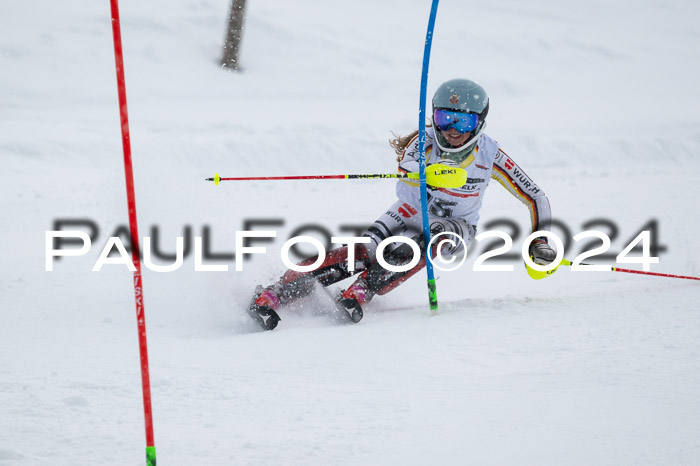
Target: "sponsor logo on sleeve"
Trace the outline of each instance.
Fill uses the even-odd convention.
[[[405,203],[400,207],[399,207],[398,211],[403,217],[408,218],[412,217],[413,215],[417,214],[417,210],[411,206],[407,203]]]
[[[540,190],[522,171],[517,168],[513,170],[513,174],[516,180],[519,181],[522,187],[536,195]]]

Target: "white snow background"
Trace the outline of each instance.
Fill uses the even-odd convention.
[[[700,465],[700,286],[697,282],[614,273],[576,273],[564,268],[545,280],[531,281],[517,260],[514,272],[472,272],[474,254],[458,272],[438,272],[439,315],[429,316],[424,272],[368,305],[360,325],[336,326],[318,312],[329,304],[323,294],[282,312],[283,321],[275,332],[259,333],[243,312],[255,284],[268,283],[284,271],[278,253],[282,243],[298,226],[318,222],[337,235],[343,224],[369,225],[395,198],[392,180],[352,181],[207,183],[205,177],[395,172],[395,157],[387,143],[392,131],[405,134],[416,128],[422,55],[430,1],[400,0],[340,2],[249,0],[239,74],[217,67],[228,11],[226,0],[120,1],[140,237],[159,227],[161,249],[171,252],[187,224],[198,237],[209,225],[214,252],[234,252],[234,234],[247,219],[285,219],[266,255],[245,262],[245,272],[212,273],[195,273],[192,254],[177,273],[143,272],[157,456],[160,464],[449,465]],[[0,2],[0,208],[0,465],[143,464],[145,442],[132,276],[123,266],[106,265],[100,273],[90,272],[110,233],[128,223],[109,2],[29,0]],[[428,94],[447,78],[466,77],[480,81],[492,96],[488,131],[547,193],[555,216],[577,234],[594,218],[610,219],[620,228],[610,251],[617,253],[651,218],[658,221],[659,243],[667,248],[652,271],[699,276],[698,208],[700,165],[700,6],[694,1],[442,1],[436,21]],[[45,233],[58,218],[92,218],[101,230],[88,256],[57,260],[53,272],[45,272]],[[528,210],[493,182],[482,210],[482,224],[506,216],[527,230]]]

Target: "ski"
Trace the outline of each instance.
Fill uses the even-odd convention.
[[[342,297],[342,290],[334,294],[328,288],[324,287],[319,284],[318,288],[321,288],[328,296],[334,304],[331,308],[329,315],[330,315],[332,320],[337,323],[359,323],[363,317],[363,311],[359,303],[355,299]]]
[[[352,298],[343,298],[336,302],[336,308],[339,313],[343,314],[345,319],[349,322],[358,323],[362,320],[363,316],[363,311],[358,301]]]
[[[272,330],[277,327],[278,324],[281,319],[276,311],[269,307],[265,306],[259,306],[256,302],[263,290],[262,286],[258,285],[248,306],[247,311],[250,317],[254,319],[263,330]]]

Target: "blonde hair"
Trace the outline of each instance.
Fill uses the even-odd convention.
[[[389,144],[394,150],[397,156],[397,162],[400,162],[402,160],[404,151],[411,141],[417,137],[419,130],[416,130],[405,136],[401,136],[396,134],[392,132],[394,138],[389,140]]]

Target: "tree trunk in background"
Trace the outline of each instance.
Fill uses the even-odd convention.
[[[222,68],[236,70],[240,68],[239,58],[239,52],[242,35],[244,21],[246,0],[232,0],[225,42],[220,61]]]

